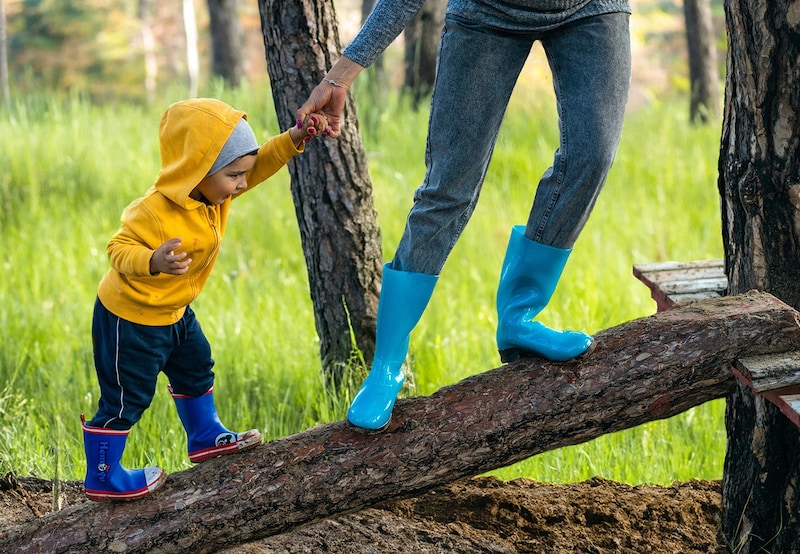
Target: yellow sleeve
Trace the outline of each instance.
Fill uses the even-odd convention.
[[[298,154],[303,152],[305,147],[305,142],[298,149],[291,138],[288,130],[274,137],[273,137],[263,144],[259,149],[256,162],[252,169],[248,172],[247,176],[248,190],[266,180],[286,165],[288,161]]]
[[[123,213],[120,228],[109,241],[107,245],[107,251],[111,267],[123,275],[138,277],[150,277],[150,260],[155,249],[163,242],[160,222],[158,218],[153,217],[146,205],[140,201],[136,201],[127,207]]]

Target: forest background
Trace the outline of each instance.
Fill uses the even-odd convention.
[[[138,4],[112,1],[5,1],[12,100],[0,117],[0,158],[6,170],[0,178],[2,258],[7,277],[0,286],[0,317],[4,338],[0,369],[0,473],[81,479],[83,468],[78,412],[93,413],[97,392],[91,363],[90,314],[96,282],[108,266],[104,247],[126,203],[146,190],[158,170],[155,124],[166,103],[193,94],[185,28],[186,2],[155,2],[151,28],[158,55],[155,87],[148,88]],[[654,312],[647,290],[630,275],[632,263],[722,257],[716,166],[719,143],[719,118],[699,126],[688,123],[688,77],[682,7],[678,3],[637,0],[632,18],[634,77],[623,142],[605,192],[575,253],[545,322],[594,332]],[[332,398],[322,384],[308,285],[285,171],[268,184],[271,191],[238,206],[215,277],[196,305],[215,351],[219,410],[224,420],[244,428],[259,427],[270,440],[343,416],[351,390]],[[556,130],[548,72],[541,51],[534,50],[513,99],[480,207],[452,256],[429,309],[412,337],[414,377],[407,394],[424,394],[498,364],[493,347],[493,293],[510,222],[524,221],[532,196],[530,187],[550,162]],[[721,478],[725,446],[724,403],[718,400],[674,418],[541,455],[494,473],[505,479],[522,476],[553,482],[573,482],[597,475],[622,482],[671,484],[674,480]],[[421,181],[426,115],[424,105],[415,110],[398,90],[403,77],[398,46],[384,57],[390,86],[380,94],[359,81],[356,98],[387,260],[399,237],[414,187]],[[249,112],[261,138],[279,131],[270,97],[257,4],[240,2],[238,12],[246,40],[245,81],[233,88],[211,75],[207,11],[195,1],[199,94],[219,97]],[[165,390],[161,390],[133,436],[125,460],[131,467],[155,462],[173,472],[186,467],[185,441]],[[336,1],[342,44],[354,35],[361,17],[360,2]],[[721,4],[712,4],[721,60],[725,47]]]

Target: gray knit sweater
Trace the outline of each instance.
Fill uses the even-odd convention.
[[[479,22],[488,26],[511,31],[545,31],[581,18],[602,14],[619,12],[630,13],[629,0],[448,0],[447,15]],[[400,33],[421,7],[425,0],[379,0],[361,30],[342,54],[364,67],[371,65],[377,58]]]

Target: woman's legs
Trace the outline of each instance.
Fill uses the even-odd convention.
[[[500,33],[470,22],[447,17],[440,45],[436,79],[432,98],[426,154],[427,171],[423,183],[416,191],[405,229],[391,265],[396,270],[438,275],[474,210],[510,96],[533,43],[533,36]]]
[[[629,25],[629,14],[615,13],[585,19],[546,34],[542,41],[552,72],[559,114],[560,144],[555,154],[553,166],[545,172],[539,183],[528,221],[525,235],[530,239],[554,247],[568,249],[573,246],[590,215],[613,161],[621,136],[625,106],[627,102],[631,68]]]
[[[379,431],[389,423],[397,395],[404,381],[403,365],[407,352],[410,334],[427,306],[440,271],[474,209],[509,97],[532,44],[532,39],[499,36],[482,27],[448,18],[442,34],[432,103],[426,152],[427,171],[423,185],[417,189],[405,230],[392,263],[385,265],[378,314],[375,352],[370,371],[348,410],[348,421],[357,428]]]
[[[550,301],[575,241],[587,221],[613,161],[620,138],[630,75],[630,52],[627,14],[611,14],[585,19],[546,34],[542,40],[551,67],[559,114],[560,142],[552,167],[546,171],[539,184],[526,228],[513,229],[502,269],[497,298],[498,321],[497,342],[502,361],[511,361],[522,355],[537,355],[553,360],[568,360],[589,352],[594,343],[592,338],[582,332],[553,330],[534,320]]]

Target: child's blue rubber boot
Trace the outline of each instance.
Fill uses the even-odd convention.
[[[262,437],[259,431],[254,429],[241,433],[232,432],[223,426],[219,419],[213,398],[213,388],[197,398],[175,393],[170,385],[169,389],[173,398],[181,421],[187,433],[189,458],[194,463],[198,463],[213,457],[250,449],[262,443]]]
[[[129,470],[123,467],[120,462],[130,430],[118,430],[88,426],[81,414],[87,469],[84,484],[86,497],[94,501],[127,501],[141,498],[155,491],[164,484],[167,475],[160,467],[152,466],[136,470]]]

